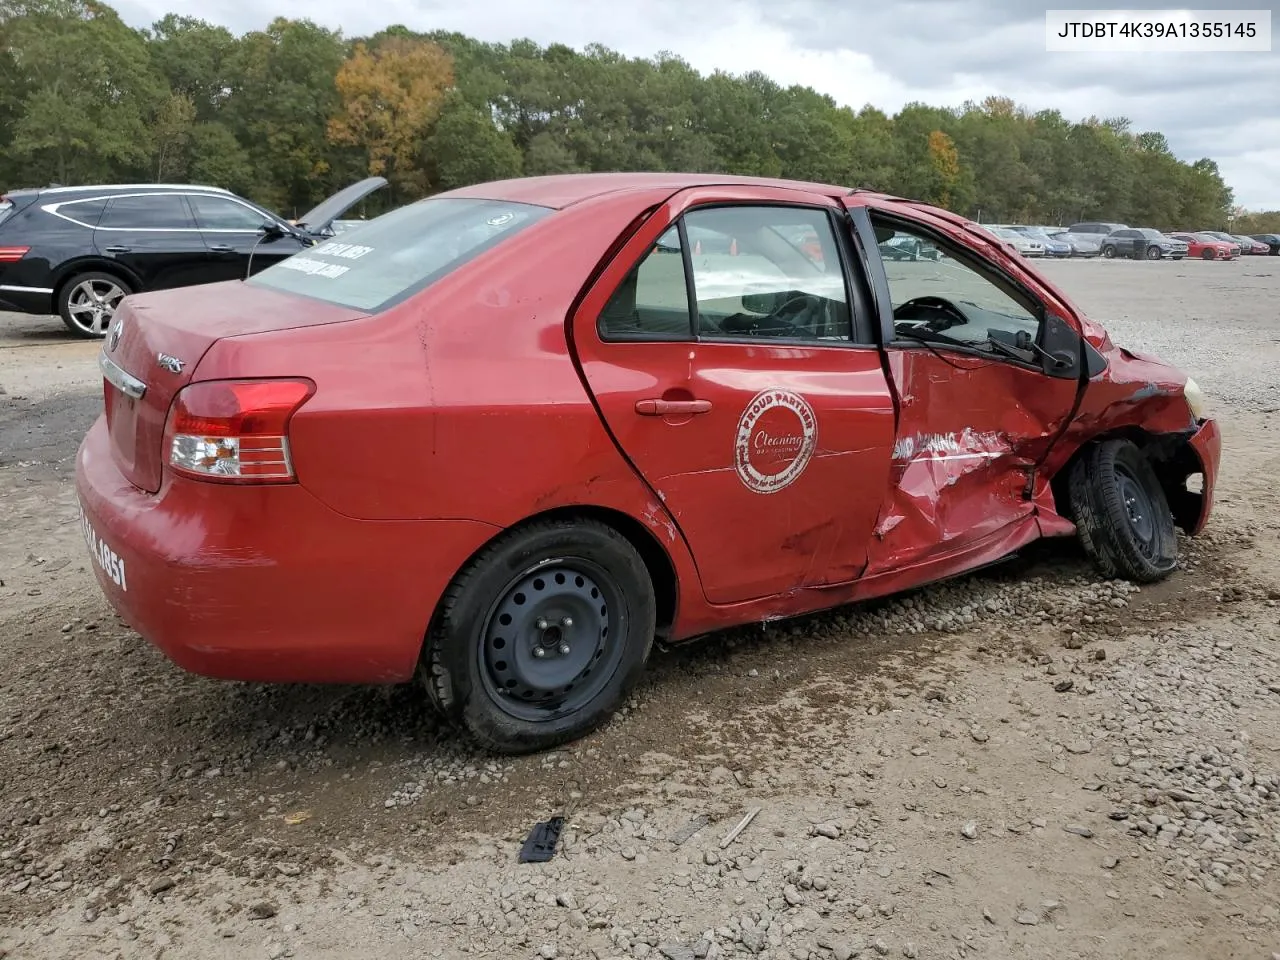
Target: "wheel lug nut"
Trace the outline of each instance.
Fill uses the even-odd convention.
[[[539,646],[533,648],[533,654],[535,658],[544,658],[546,655],[546,650]]]
[[[562,655],[568,655],[571,651],[571,646],[567,643],[562,643],[559,647],[559,653]]]
[[[535,623],[536,628],[540,630],[546,630],[549,625],[548,621],[544,617],[539,617]]]
[[[573,626],[573,620],[571,616],[566,616],[561,619],[561,626],[565,628],[569,628]]]

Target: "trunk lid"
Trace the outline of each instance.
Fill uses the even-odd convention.
[[[300,298],[236,281],[129,296],[119,304],[102,347],[99,363],[104,376],[104,406],[115,462],[131,484],[151,494],[159,490],[167,457],[162,447],[165,422],[175,393],[192,381],[201,358],[218,339],[351,320],[368,315],[363,311]]]

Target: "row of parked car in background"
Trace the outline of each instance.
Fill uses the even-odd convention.
[[[1149,260],[1195,258],[1210,260],[1231,260],[1244,255],[1280,255],[1280,234],[1235,235],[1213,230],[1164,232],[1148,227],[1131,227],[1126,224],[1105,222],[1080,222],[1067,227],[1013,224],[983,224],[985,228],[1007,243],[1021,255],[1029,257],[1091,257],[1143,259]]]

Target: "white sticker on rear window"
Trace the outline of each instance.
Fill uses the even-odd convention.
[[[345,265],[333,264],[296,255],[279,262],[280,267],[312,275],[333,278],[339,277],[351,269]]]
[[[321,254],[355,260],[360,258],[373,251],[373,247],[333,241],[329,241],[314,248],[313,253]]]

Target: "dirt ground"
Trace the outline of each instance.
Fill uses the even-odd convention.
[[[1072,544],[1045,545],[981,574],[884,602],[732,633],[658,656],[624,714],[594,736],[552,755],[500,760],[474,753],[438,729],[415,689],[265,687],[186,676],[114,619],[93,583],[70,483],[75,448],[101,403],[95,343],[71,342],[56,319],[0,316],[0,958],[49,958],[623,958],[1019,957],[1226,960],[1280,956],[1280,314],[1280,259],[1252,258],[1231,263],[1052,262],[1044,267],[1125,346],[1153,351],[1189,369],[1210,397],[1226,433],[1218,510],[1205,536],[1182,543],[1184,569],[1155,588],[1100,582]],[[568,816],[562,852],[546,865],[518,865],[518,846],[535,820]],[[734,842],[721,842],[746,812],[760,811]]]

